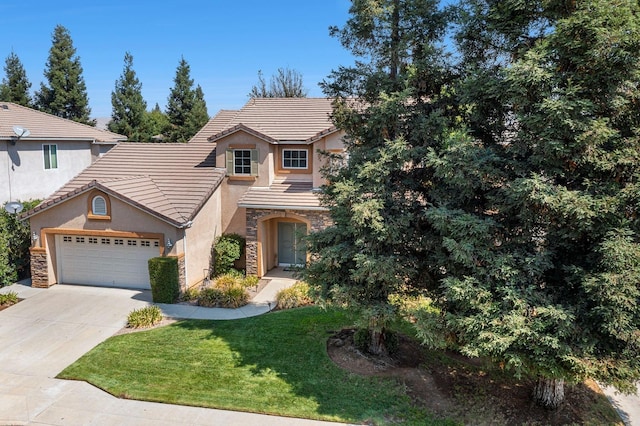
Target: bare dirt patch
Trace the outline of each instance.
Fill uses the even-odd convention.
[[[422,346],[403,335],[399,335],[399,350],[395,357],[377,357],[358,351],[353,343],[354,329],[343,329],[328,338],[327,347],[328,356],[340,367],[355,374],[392,377],[404,386],[408,394],[416,404],[424,407],[439,417],[454,419],[464,424],[483,425],[516,425],[623,424],[597,385],[592,382],[565,386],[566,401],[557,411],[550,411],[537,406],[532,402],[531,395],[533,384],[530,380],[515,380],[503,372],[489,369],[481,360],[467,358],[454,353],[428,352]]]

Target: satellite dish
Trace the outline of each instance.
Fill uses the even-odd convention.
[[[13,126],[13,131],[19,139],[23,137],[27,137],[30,135],[30,131],[27,129],[20,126]]]
[[[8,213],[12,214],[16,214],[20,213],[23,209],[23,207],[22,203],[21,203],[13,201],[5,204],[4,208]]]

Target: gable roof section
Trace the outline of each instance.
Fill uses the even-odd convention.
[[[120,143],[51,196],[36,207],[21,217],[27,218],[61,203],[68,198],[76,196],[93,188],[98,188],[177,227],[182,227],[192,220],[222,181],[226,171],[215,167],[215,149],[209,144],[186,144],[172,143],[162,144],[140,143]]]
[[[300,142],[311,143],[320,138],[337,131],[330,118],[333,109],[331,99],[325,98],[253,98],[243,108],[234,115],[218,133],[212,133],[208,140],[214,142],[238,131],[246,131],[250,128],[254,135],[273,143]]]
[[[239,110],[220,110],[215,116],[210,119],[200,131],[190,139],[188,143],[209,143],[208,138],[209,136],[214,135],[224,130],[228,127],[228,123],[238,114]]]
[[[34,140],[80,140],[114,144],[126,140],[126,136],[79,123],[9,102],[0,102],[0,140],[15,140],[16,136],[13,130],[13,126],[19,126],[29,130],[30,135],[22,138],[23,141]]]
[[[321,205],[319,195],[317,191],[313,191],[311,183],[303,182],[292,182],[288,183],[286,182],[275,182],[269,187],[253,187],[248,189],[238,202],[238,207],[247,208],[266,209],[285,210],[289,209],[302,210],[328,211],[328,208]]]

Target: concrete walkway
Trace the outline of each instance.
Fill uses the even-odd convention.
[[[56,285],[49,289],[37,289],[25,284],[16,284],[0,289],[1,294],[12,291],[25,300],[0,312],[0,425],[250,425],[336,425],[331,423],[273,416],[120,399],[84,382],[55,379],[57,374],[85,353],[124,327],[129,311],[152,304],[150,291],[63,285]],[[277,291],[294,283],[288,274],[277,271],[270,278],[271,282],[256,296],[251,304],[237,310],[205,308],[183,305],[159,305],[166,316],[176,318],[233,319],[263,314],[273,307]]]

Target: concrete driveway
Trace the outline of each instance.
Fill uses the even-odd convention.
[[[328,423],[261,415],[118,399],[84,382],[54,379],[57,374],[95,346],[125,326],[127,315],[131,310],[149,305],[151,300],[150,292],[121,289],[60,285],[45,290],[17,284],[0,290],[1,292],[15,291],[23,301],[0,312],[0,425],[147,425],[221,425],[320,425]]]

